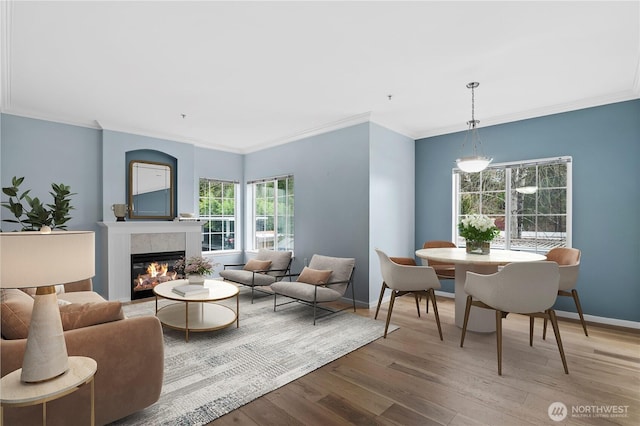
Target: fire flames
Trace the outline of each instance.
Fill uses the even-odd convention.
[[[177,278],[177,272],[173,271],[169,271],[168,264],[166,263],[160,264],[157,262],[151,262],[146,269],[146,274],[139,274],[136,280],[134,280],[134,291],[139,291],[151,289],[157,285],[164,282],[174,280]]]

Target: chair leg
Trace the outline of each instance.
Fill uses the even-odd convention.
[[[582,326],[584,330],[585,336],[589,337],[588,336],[588,334],[585,320],[584,319],[583,313],[579,299],[578,294],[576,289],[572,289],[572,291],[571,292],[577,309]]]
[[[550,318],[551,323],[553,328],[557,344],[561,357],[565,373],[565,374],[569,374],[565,355],[562,344],[556,315],[554,309],[549,309],[547,312]]]
[[[395,301],[396,293],[393,289],[392,291],[391,299],[389,303],[389,304],[387,317],[385,326],[384,335],[383,337],[386,338],[392,312],[393,306]]]
[[[380,292],[379,298],[374,319],[378,319],[377,318],[381,304],[381,302],[382,302],[385,290],[388,288],[385,282],[383,282],[382,285]]]
[[[543,327],[543,340],[547,339],[546,338],[547,325],[548,319],[546,318],[544,318]]]
[[[462,332],[461,336],[460,347],[463,347],[463,345],[466,333],[470,311],[472,300],[472,296],[468,295],[467,298],[465,310],[464,317]]]
[[[414,293],[414,297],[415,299],[418,316],[420,318],[421,316],[419,302],[419,297],[417,293]],[[427,306],[428,304],[428,297],[427,299]]]
[[[496,330],[497,350],[498,372],[499,375],[502,375],[502,312],[496,309]]]
[[[276,299],[277,295],[274,291],[274,312],[276,312]]]
[[[443,341],[443,337],[442,333],[440,320],[436,302],[435,293],[433,289],[429,289],[428,293],[427,302],[427,307],[429,298],[431,298],[434,313],[439,334],[440,340]]]
[[[534,324],[535,318],[532,316],[530,316],[530,336],[529,340],[530,346],[533,346],[533,340],[534,328]]]

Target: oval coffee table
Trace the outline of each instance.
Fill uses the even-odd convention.
[[[209,292],[183,297],[173,292],[171,288],[188,284],[188,280],[175,280],[159,284],[153,290],[156,297],[156,315],[163,325],[173,329],[185,331],[185,341],[189,342],[189,332],[197,332],[212,331],[225,328],[235,322],[239,328],[239,290],[237,286],[221,280],[206,280],[204,286]],[[236,310],[217,303],[209,303],[228,299],[236,297]],[[178,302],[158,308],[158,297]]]

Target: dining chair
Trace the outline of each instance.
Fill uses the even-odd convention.
[[[432,260],[427,260],[427,265],[433,267],[439,279],[455,279],[455,265],[444,262]],[[423,249],[436,248],[457,248],[456,244],[450,241],[440,240],[432,240],[426,241],[423,245]]]
[[[562,247],[552,249],[546,254],[547,260],[555,262],[559,265],[560,277],[558,295],[572,297],[574,301],[585,335],[588,336],[587,328],[582,309],[576,288],[579,270],[581,254],[580,250],[573,248],[568,248]],[[543,327],[543,340],[546,336],[547,322],[545,319]]]
[[[424,294],[431,300],[438,330],[440,340],[443,340],[440,322],[434,290],[440,288],[440,283],[433,268],[428,266],[415,266],[403,265],[393,262],[386,253],[376,248],[375,250],[379,257],[382,276],[385,283],[392,292],[387,315],[384,334],[384,338],[386,338],[394,304],[396,298],[408,294]]]
[[[496,316],[496,329],[498,374],[502,376],[502,320],[510,313],[526,315],[530,317],[530,328],[529,345],[533,345],[533,331],[534,319],[538,317],[550,320],[554,331],[565,373],[569,374],[566,359],[561,340],[555,312],[552,308],[557,298],[560,276],[558,264],[551,261],[508,263],[502,270],[490,275],[483,275],[471,272],[467,272],[465,291],[468,295],[466,303],[460,346],[463,347],[471,306],[495,310]]]
[[[388,257],[393,262],[401,265],[412,266],[417,266],[415,259],[408,257]],[[377,318],[380,308],[385,292],[388,288],[387,284],[383,280],[382,284],[375,314],[374,319],[378,319]],[[414,294],[418,316],[421,317],[419,304],[420,299],[418,294]],[[428,312],[428,302],[427,304],[427,314]]]

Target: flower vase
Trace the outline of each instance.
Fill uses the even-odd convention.
[[[188,277],[189,284],[200,285],[204,285],[205,279],[204,275],[198,274],[189,274]]]
[[[486,241],[478,241],[466,240],[466,252],[471,254],[475,254],[486,255],[490,253],[490,242]]]

